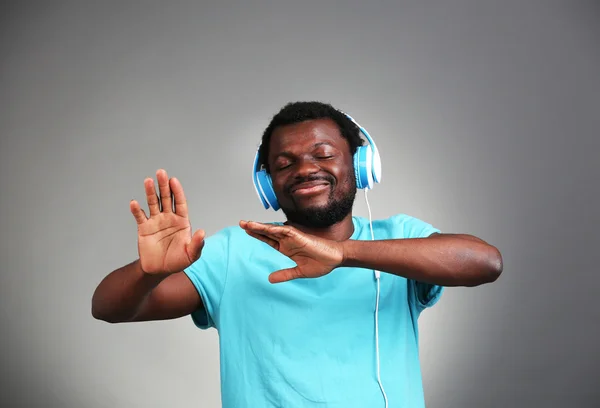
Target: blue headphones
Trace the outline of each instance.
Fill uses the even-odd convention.
[[[381,179],[381,162],[378,150],[373,140],[366,130],[362,127],[350,116],[344,113],[344,115],[356,125],[369,143],[364,146],[359,146],[353,157],[353,162],[357,188],[360,189],[371,189],[375,183],[379,183]],[[271,208],[275,211],[280,209],[273,187],[271,178],[264,168],[258,164],[260,145],[255,156],[253,170],[253,183],[260,200],[266,209]]]

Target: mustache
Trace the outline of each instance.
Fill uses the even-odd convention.
[[[298,177],[293,180],[293,182],[286,186],[285,191],[289,194],[293,188],[302,183],[308,182],[319,181],[325,181],[334,186],[335,180],[332,176],[324,175],[320,176],[316,176],[312,175],[313,176],[302,177]]]

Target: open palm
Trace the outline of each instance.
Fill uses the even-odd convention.
[[[192,236],[187,204],[183,189],[179,181],[175,178],[169,179],[165,170],[157,170],[157,176],[160,198],[156,193],[154,180],[150,178],[143,180],[150,214],[148,218],[137,201],[131,200],[130,209],[136,220],[138,228],[138,249],[142,270],[149,274],[167,274],[181,271],[190,265],[199,258],[204,242],[204,230],[199,230]]]

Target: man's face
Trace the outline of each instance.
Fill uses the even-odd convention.
[[[309,227],[322,228],[330,226],[344,219],[351,211],[356,193],[356,184],[352,158],[347,140],[342,136],[335,122],[329,119],[317,119],[279,127],[275,129],[271,137],[268,161],[274,189],[282,210],[289,221]]]

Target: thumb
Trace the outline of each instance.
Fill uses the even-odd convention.
[[[205,231],[200,229],[195,232],[192,237],[190,241],[186,246],[186,251],[190,260],[193,262],[200,258],[201,252],[205,242],[204,237],[205,239]]]
[[[287,268],[289,269],[284,269],[274,272],[269,275],[269,283],[279,283],[284,282],[298,278],[302,277],[301,276],[297,268]]]

